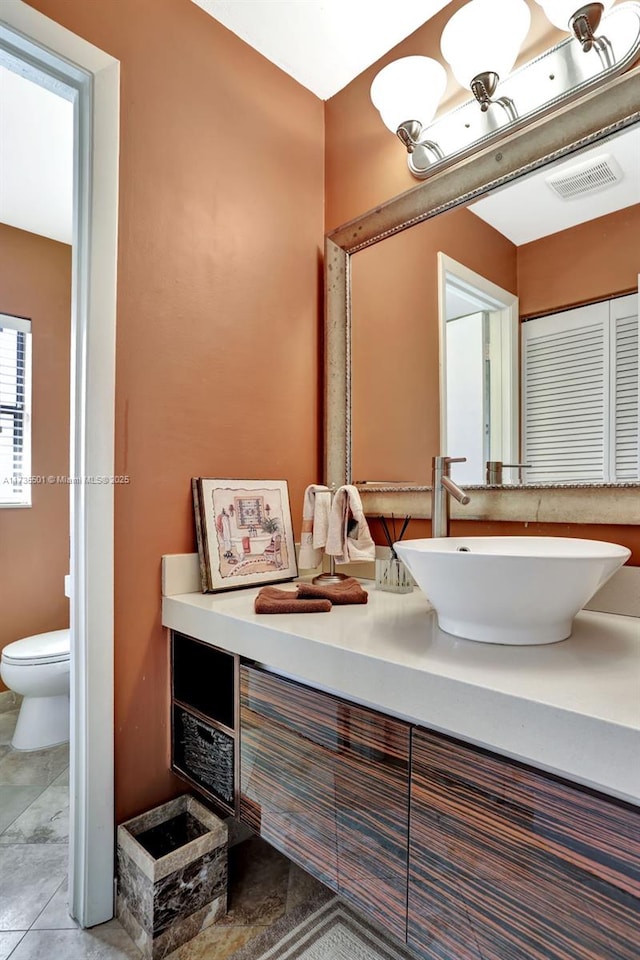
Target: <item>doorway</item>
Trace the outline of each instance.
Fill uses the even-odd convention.
[[[487,461],[499,461],[505,464],[517,464],[519,457],[519,362],[519,317],[517,297],[444,254],[438,253],[439,289],[441,452],[445,456],[466,457],[466,462],[452,465],[452,475],[457,483],[476,485],[486,483]]]
[[[91,478],[114,476],[115,325],[117,240],[119,63],[19,0],[3,0],[0,21],[0,53],[5,64],[68,97],[74,104],[74,214],[72,275],[71,366],[71,435],[70,476],[81,479],[70,486],[71,658],[71,711],[69,905],[72,916],[85,928],[113,917],[113,869],[114,812],[113,797],[113,486],[107,483],[91,483]]]

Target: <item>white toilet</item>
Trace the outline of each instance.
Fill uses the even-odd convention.
[[[0,662],[0,675],[4,683],[13,691],[23,696],[22,703],[11,745],[17,750],[35,750],[69,741],[70,705],[69,701],[70,679],[70,629],[64,629],[34,635],[17,640],[7,645],[2,651]]]

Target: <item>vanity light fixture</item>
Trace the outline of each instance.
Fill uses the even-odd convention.
[[[595,48],[600,57],[603,67],[610,67],[615,61],[611,44],[605,36],[599,37],[595,35],[599,27],[603,14],[612,7],[614,0],[601,0],[597,2],[587,3],[577,8],[576,3],[580,0],[535,0],[542,8],[548,20],[558,28],[574,35],[580,43],[585,54]]]
[[[386,65],[373,80],[370,95],[386,126],[400,138],[406,148],[409,170],[416,179],[427,179],[435,169],[470,154],[473,150],[502,136],[507,129],[524,126],[626,70],[640,58],[640,1],[628,0],[614,4],[613,0],[578,5],[581,0],[537,0],[550,22],[571,36],[517,69],[512,69],[530,25],[530,10],[526,0],[470,0],[448,20],[441,38],[442,54],[459,84],[472,90],[473,98],[443,115],[433,119],[446,86],[446,72],[439,62],[428,57],[410,56]]]
[[[459,9],[446,24],[441,39],[441,50],[459,84],[472,92],[485,113],[493,103],[498,103],[505,111],[509,121],[517,120],[517,110],[512,99],[504,96],[493,100],[499,81],[507,77],[511,71],[530,26],[530,11],[525,0],[472,0]]]
[[[425,56],[409,56],[390,63],[377,74],[372,84],[370,92],[371,100],[378,110],[385,125],[400,138],[408,151],[410,169],[413,160],[417,160],[419,165],[427,165],[434,160],[444,160],[444,154],[437,143],[422,136],[424,128],[431,123],[445,89],[447,80],[445,68],[437,61]]]

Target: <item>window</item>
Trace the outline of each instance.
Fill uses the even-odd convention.
[[[31,506],[31,484],[30,480],[31,462],[31,418],[30,414],[31,396],[31,322],[21,318],[0,314],[0,506]]]

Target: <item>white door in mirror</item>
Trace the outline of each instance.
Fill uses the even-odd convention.
[[[574,616],[632,554],[627,547],[612,543],[580,539],[544,537],[453,537],[401,541],[394,545],[396,551],[436,610],[440,629],[457,637],[483,642],[518,645],[548,644],[560,641],[570,636]]]

